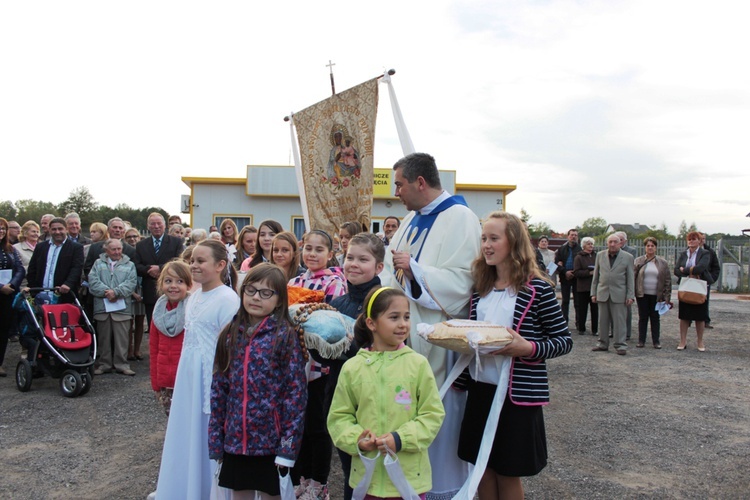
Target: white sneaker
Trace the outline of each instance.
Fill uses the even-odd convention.
[[[155,500],[156,498],[156,491],[155,491],[153,492],[152,492],[148,495],[146,500]]]

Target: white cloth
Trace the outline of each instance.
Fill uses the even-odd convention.
[[[209,498],[216,462],[208,458],[208,422],[210,414],[210,389],[216,343],[220,332],[237,312],[240,304],[239,296],[229,287],[222,285],[206,293],[199,290],[189,297],[186,305],[184,342],[177,371],[171,409],[165,439],[157,488],[156,499],[161,500],[170,499],[181,500]]]
[[[479,300],[477,304],[477,319],[482,318],[481,321],[485,321],[508,328],[513,328],[513,317],[515,309],[517,294],[511,289],[494,290],[484,297]],[[495,355],[488,354],[486,355],[480,355],[480,370],[477,370],[476,363],[470,363],[469,368],[472,379],[480,382],[492,384],[497,384],[501,374],[498,370],[498,366],[494,361]]]
[[[406,155],[416,152],[404,120],[396,97],[395,90],[392,84],[390,76],[386,70],[380,82],[387,85],[388,89],[392,112],[396,126],[397,132],[402,150],[403,154]]]
[[[391,240],[385,259],[385,275],[384,286],[401,287],[393,274],[393,262],[391,250],[409,250],[412,256],[416,256],[421,248],[418,264],[421,275],[440,304],[450,315],[466,317],[472,287],[471,270],[472,261],[479,255],[481,230],[478,218],[470,209],[462,205],[454,205],[439,214],[424,240],[408,244],[403,236],[416,212],[408,214]],[[450,390],[443,401],[446,413],[444,423],[429,450],[431,465],[433,469],[433,488],[427,498],[449,498],[458,491],[468,475],[468,464],[457,457],[458,438],[466,397],[465,393]],[[421,323],[435,324],[447,318],[441,311],[418,304],[412,300],[410,304],[412,330],[410,340],[413,349],[428,358],[438,385],[442,385],[458,354],[430,344],[416,335],[416,324]],[[427,291],[422,289],[422,296],[426,299]]]

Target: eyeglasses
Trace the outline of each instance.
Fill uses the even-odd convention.
[[[126,236],[125,239],[137,239],[140,237],[137,235],[128,235],[130,236]]]
[[[247,286],[243,288],[244,294],[249,297],[254,297],[258,293],[262,299],[269,299],[273,297],[277,292],[273,290],[269,289],[258,289],[252,286]]]

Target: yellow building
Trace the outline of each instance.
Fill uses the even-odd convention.
[[[274,166],[248,165],[246,178],[185,177],[181,179],[190,189],[190,194],[182,197],[182,212],[190,214],[191,226],[208,228],[212,225],[218,226],[223,219],[232,218],[240,229],[246,225],[257,225],[264,220],[273,218],[300,238],[304,231],[304,223],[295,173],[293,166]],[[481,218],[493,210],[504,210],[507,195],[516,189],[516,185],[462,184],[456,183],[456,172],[451,170],[440,170],[442,188],[451,193],[463,196],[472,210]],[[394,194],[392,169],[375,169],[373,191],[372,232],[380,232],[384,218],[391,215],[402,219],[406,214],[406,208]]]

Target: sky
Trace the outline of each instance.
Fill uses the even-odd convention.
[[[523,207],[532,217],[531,223],[545,222],[559,232],[596,216],[610,223],[664,224],[675,234],[682,219],[703,231],[736,234],[750,225],[750,171],[745,141],[750,130],[750,67],[747,63],[750,31],[745,28],[750,6],[737,1],[545,1],[459,0],[352,2],[143,1],[3,2],[2,3],[0,7],[0,157],[2,200],[32,199],[60,203],[79,186],[86,186],[99,204],[180,210],[180,195],[190,193],[180,177],[245,177],[247,165],[291,165],[290,127],[282,118],[331,95],[327,63],[332,60],[337,92],[394,68],[393,85],[416,150],[432,153],[441,169],[456,170],[457,183],[516,184],[505,208],[518,214]],[[385,86],[381,84],[374,159],[377,168],[390,168],[402,155]]]

